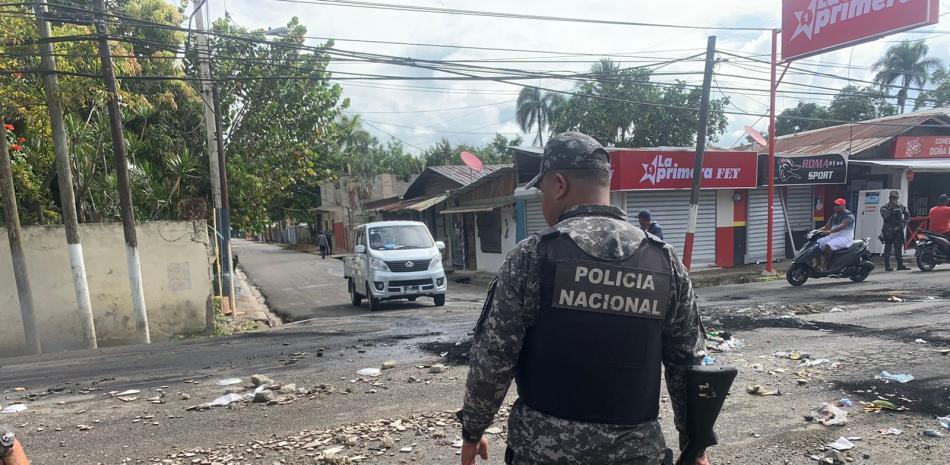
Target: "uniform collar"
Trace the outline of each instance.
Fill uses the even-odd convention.
[[[628,219],[625,213],[620,209],[616,207],[608,205],[576,205],[563,212],[558,219],[558,223],[572,218],[581,217],[599,216],[611,218],[623,221],[627,221]]]

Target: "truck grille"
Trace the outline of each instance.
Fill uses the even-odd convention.
[[[432,278],[428,279],[406,280],[395,280],[389,282],[389,286],[394,287],[413,286],[432,285]]]
[[[391,272],[399,273],[404,272],[415,272],[427,270],[432,259],[420,259],[418,260],[388,261],[386,263]]]

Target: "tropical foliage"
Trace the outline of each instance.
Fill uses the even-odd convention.
[[[929,48],[924,41],[904,42],[889,48],[884,55],[872,65],[872,70],[876,73],[873,81],[880,86],[881,90],[889,94],[891,89],[896,89],[896,101],[900,114],[904,112],[906,102],[912,84],[920,88],[925,86],[933,72],[943,67],[942,61],[937,58],[927,56]]]
[[[776,119],[776,135],[780,136],[842,124],[842,122],[852,122],[894,115],[897,111],[897,107],[887,102],[887,95],[872,89],[860,88],[853,86],[846,86],[839,91],[828,106],[821,105],[813,102],[805,102],[801,101],[794,107],[784,110]]]

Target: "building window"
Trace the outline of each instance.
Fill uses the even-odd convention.
[[[476,214],[476,219],[480,241],[481,251],[485,253],[502,253],[501,230],[501,213],[498,209],[488,212],[481,212]]]

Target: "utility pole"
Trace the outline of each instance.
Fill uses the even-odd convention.
[[[236,311],[236,296],[234,291],[233,268],[233,262],[231,257],[230,232],[231,231],[229,205],[229,190],[227,174],[225,152],[223,142],[223,125],[221,114],[220,101],[217,84],[212,81],[212,95],[214,108],[217,150],[221,192],[220,228],[221,236],[220,256],[222,261],[223,275],[222,286],[229,300],[232,311]]]
[[[32,294],[29,279],[27,266],[22,245],[21,231],[12,175],[12,170],[5,128],[0,128],[0,185],[6,226],[10,247],[13,268],[26,344],[27,348],[32,355],[41,353],[41,343],[38,337],[35,320]]]
[[[105,20],[106,9],[104,0],[96,0],[96,11],[98,18],[96,27],[99,38],[99,53],[104,81],[109,95],[109,111],[111,135],[119,194],[120,206],[126,249],[133,310],[135,315],[136,329],[143,343],[151,343],[142,280],[140,259],[138,250],[127,157],[124,139],[122,117],[120,107],[120,98],[108,42],[108,32]]]
[[[233,278],[233,266],[230,247],[230,222],[228,204],[226,167],[224,167],[223,133],[221,120],[219,116],[220,108],[216,87],[212,82],[212,76],[210,66],[210,51],[205,27],[203,10],[206,0],[201,0],[195,4],[195,18],[198,31],[196,36],[198,64],[201,81],[201,91],[205,122],[213,202],[216,222],[219,226],[214,232],[220,239],[217,254],[219,265],[219,289],[222,294],[229,297],[230,309],[235,309],[235,302]]]
[[[58,81],[52,43],[45,41],[51,37],[50,26],[46,19],[47,11],[47,0],[38,0],[34,5],[37,26],[41,40],[39,47],[47,105],[50,117],[58,183],[61,198],[62,210],[72,277],[80,318],[83,335],[83,347],[89,349],[97,349],[97,340],[79,231],[69,155],[63,114],[58,93]]]
[[[683,262],[688,270],[691,265],[696,225],[698,218],[701,183],[703,170],[702,165],[706,140],[711,82],[713,73],[716,43],[716,36],[709,36],[707,46],[701,101],[700,104],[697,133],[697,142],[690,200],[690,205],[683,257]]]

